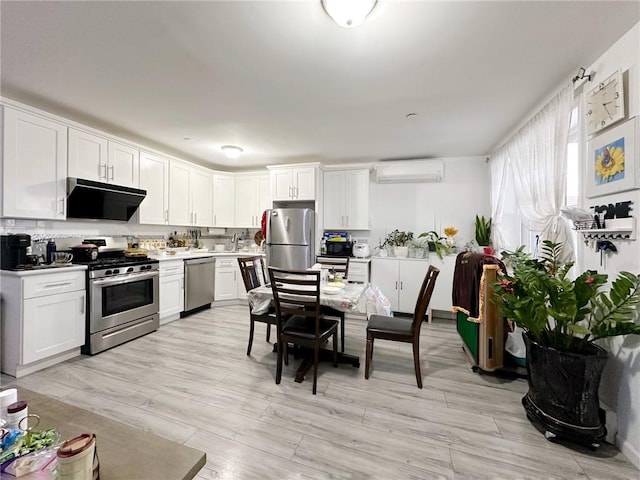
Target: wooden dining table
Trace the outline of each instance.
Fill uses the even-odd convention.
[[[357,314],[368,317],[372,314],[392,315],[389,302],[379,289],[368,283],[350,282],[345,282],[343,288],[327,293],[330,289],[324,289],[323,286],[331,286],[331,283],[323,284],[320,294],[320,304],[347,313]],[[273,292],[271,286],[267,284],[251,290],[247,293],[249,302],[254,313],[259,314],[268,311],[273,301]],[[295,381],[299,383],[303,381],[309,368],[313,365],[313,358],[308,355],[303,355],[303,360],[296,373]],[[360,365],[359,356],[338,351],[338,364],[349,364],[358,369]],[[322,348],[320,355],[320,361],[333,361],[333,351]]]

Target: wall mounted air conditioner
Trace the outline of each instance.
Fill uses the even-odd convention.
[[[396,161],[380,163],[375,165],[375,176],[377,183],[409,183],[432,182],[439,182],[444,180],[444,161],[439,159],[432,159],[428,160]]]

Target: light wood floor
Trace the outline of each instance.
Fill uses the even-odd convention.
[[[422,333],[423,391],[416,388],[410,346],[382,341],[376,342],[371,380],[364,380],[365,322],[354,320],[347,324],[347,351],[361,356],[361,369],[343,365],[336,369],[329,364],[320,366],[317,396],[312,395],[310,381],[294,384],[293,375],[297,362],[291,360],[280,385],[275,385],[275,355],[264,339],[265,326],[257,325],[252,356],[246,357],[248,308],[244,307],[220,307],[164,325],[159,331],[92,357],[84,356],[20,379],[17,384],[207,452],[207,464],[197,479],[428,479],[435,478],[640,479],[640,472],[610,444],[596,452],[550,443],[527,420],[520,402],[526,388],[526,380],[506,380],[471,372],[452,323],[425,324]],[[3,385],[14,380],[3,376]]]

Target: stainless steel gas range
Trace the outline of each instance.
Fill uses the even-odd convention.
[[[82,263],[88,266],[87,279],[87,309],[86,342],[82,349],[83,353],[94,354],[159,329],[159,261],[143,257],[126,257],[124,253],[126,248],[126,239],[100,238],[85,239],[84,242],[96,244],[99,250],[98,260]]]

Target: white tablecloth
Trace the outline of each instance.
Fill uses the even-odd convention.
[[[382,293],[379,288],[368,284],[346,283],[344,288],[336,294],[326,294],[321,292],[320,301],[322,305],[329,306],[341,311],[366,314],[367,318],[373,314],[378,314],[392,316],[389,300]],[[252,308],[253,313],[258,314],[266,313],[273,299],[273,293],[270,286],[260,286],[248,292],[248,299]]]

